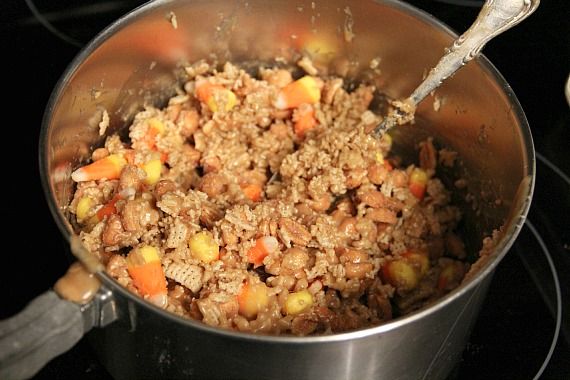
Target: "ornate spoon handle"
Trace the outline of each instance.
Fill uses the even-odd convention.
[[[496,36],[516,25],[535,11],[541,0],[487,0],[483,6],[477,18],[471,27],[455,41],[435,67],[431,69],[427,76],[408,98],[399,102],[395,102],[396,110],[390,113],[374,131],[375,135],[380,135],[386,130],[398,124],[402,124],[412,119],[415,108],[428,94],[434,90],[446,79],[479,54],[487,42]]]

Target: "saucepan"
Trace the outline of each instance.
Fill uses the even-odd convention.
[[[304,337],[254,335],[217,329],[169,313],[128,292],[91,262],[86,265],[97,274],[90,277],[74,266],[58,289],[39,296],[25,311],[0,325],[1,378],[29,377],[54,356],[70,348],[91,329],[89,337],[104,367],[116,378],[170,378],[365,379],[445,379],[459,359],[496,268],[517,237],[530,206],[534,184],[535,158],[531,134],[521,106],[506,81],[483,55],[467,65],[419,106],[415,125],[392,130],[396,152],[405,160],[418,142],[431,135],[436,143],[458,153],[460,164],[442,176],[449,184],[462,177],[467,185],[454,194],[465,215],[461,228],[468,250],[475,261],[485,242],[485,254],[462,285],[434,304],[380,326],[333,335]],[[71,241],[75,231],[67,210],[74,188],[70,175],[104,139],[98,126],[104,109],[111,119],[106,134],[123,130],[144,104],[164,105],[178,80],[181,64],[206,59],[235,62],[246,67],[289,60],[300,54],[310,55],[325,72],[346,77],[348,82],[371,81],[390,99],[408,96],[428,69],[435,64],[456,35],[435,18],[403,2],[392,0],[367,1],[205,0],[161,0],[143,5],[110,25],[81,51],[64,73],[50,98],[43,121],[40,145],[40,161],[43,186],[56,224],[65,238]]]

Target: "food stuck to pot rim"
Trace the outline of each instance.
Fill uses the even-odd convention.
[[[458,286],[470,268],[465,245],[456,230],[462,213],[451,201],[451,192],[438,177],[438,169],[454,167],[458,154],[444,148],[438,150],[430,137],[417,146],[417,161],[404,165],[399,157],[390,154],[392,140],[388,133],[378,140],[368,133],[381,121],[382,115],[369,109],[372,101],[381,90],[365,83],[355,86],[334,75],[320,76],[310,59],[304,57],[297,62],[300,67],[261,65],[253,75],[228,62],[220,66],[202,61],[185,67],[185,80],[163,109],[149,105],[135,116],[127,138],[112,134],[91,155],[92,162],[75,169],[71,177],[77,184],[70,209],[84,245],[104,262],[108,274],[134,293],[171,312],[218,327],[256,333],[305,335],[338,333],[377,325],[428,305]]]

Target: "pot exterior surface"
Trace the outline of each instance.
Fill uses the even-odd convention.
[[[182,327],[178,320],[149,312],[147,306],[123,297],[117,297],[116,305],[121,318],[104,329],[93,330],[89,335],[91,343],[96,349],[102,362],[114,378],[121,379],[193,378],[200,379],[429,379],[445,379],[460,358],[465,343],[485,295],[492,276],[488,276],[463,296],[454,300],[445,307],[405,325],[372,335],[355,332],[343,339],[306,344],[276,339],[270,342],[262,342],[257,339],[245,339],[241,336],[216,333],[210,329]]]
[[[394,148],[406,161],[417,143],[432,135],[436,143],[456,151],[462,162],[454,171],[442,173],[449,188],[459,176],[468,184],[456,198],[464,213],[463,232],[468,250],[475,259],[484,239],[501,226],[493,251],[470,279],[435,305],[380,327],[340,335],[304,338],[260,337],[215,330],[161,311],[138,299],[105,275],[102,279],[113,292],[119,320],[102,330],[91,332],[93,342],[110,372],[118,378],[194,377],[199,378],[337,378],[420,379],[445,378],[457,361],[490,282],[493,270],[515,239],[526,217],[534,184],[534,153],[528,125],[518,102],[505,81],[483,57],[472,61],[419,106],[416,125],[394,129]],[[375,83],[379,90],[394,98],[408,96],[455,36],[435,19],[403,3],[394,0],[376,1],[245,1],[197,0],[193,1],[154,1],[136,10],[107,28],[75,58],[53,93],[44,118],[40,146],[42,180],[55,220],[66,237],[73,232],[66,209],[74,192],[70,172],[90,157],[90,152],[104,141],[97,124],[105,110],[110,116],[109,134],[124,129],[145,103],[161,106],[174,92],[174,86],[180,79],[180,63],[212,58],[240,63],[246,69],[297,59],[301,53],[310,54],[321,71],[347,77],[347,81]]]

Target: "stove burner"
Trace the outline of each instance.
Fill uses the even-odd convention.
[[[566,229],[570,202],[570,180],[565,173],[537,151],[537,178],[533,202],[525,225],[510,251],[498,266],[486,299],[458,369],[453,374],[452,379],[510,378],[539,379],[561,378],[563,374],[570,373],[570,318],[569,309],[570,291],[569,260]]]
[[[57,29],[48,19],[44,17],[42,13],[38,10],[33,1],[34,0],[25,0],[26,4],[38,22],[42,25],[49,31],[57,37],[62,40],[70,44],[79,48],[83,47],[84,44],[71,37]]]
[[[480,8],[484,3],[484,1],[480,0],[435,0],[435,1],[452,5],[462,6],[469,7],[475,7]]]
[[[551,359],[557,344],[561,327],[562,319],[562,300],[561,287],[555,266],[551,255],[544,241],[530,220],[526,220],[525,226],[529,229],[540,246],[543,254],[548,261],[548,265],[552,275],[552,279],[554,283],[556,294],[556,324],[554,333],[549,350],[542,365],[536,374],[533,379],[539,379]],[[525,255],[520,256],[526,264]],[[527,263],[527,270],[532,271],[529,267]]]
[[[541,154],[538,152],[536,152],[536,156],[541,163],[545,165],[551,170],[558,176],[570,187],[570,177],[565,173],[557,166],[555,165],[549,160]]]

